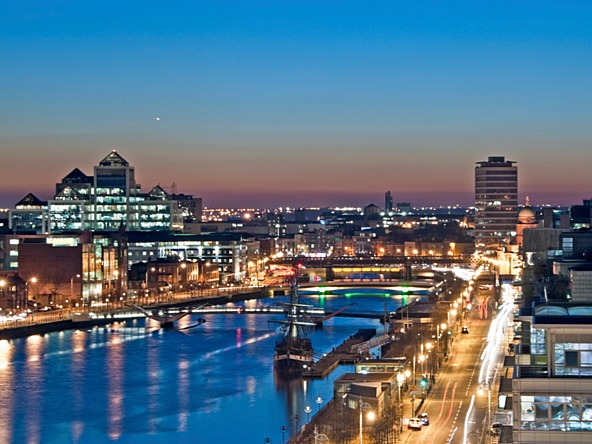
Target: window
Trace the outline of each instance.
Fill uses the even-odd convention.
[[[565,396],[521,396],[520,402],[521,408],[520,416],[522,430],[553,430],[567,432],[571,431],[592,430],[592,399],[579,397]]]
[[[565,354],[565,367],[578,367],[579,365],[579,361],[578,357],[579,353],[576,351],[566,351]]]
[[[571,256],[573,253],[573,238],[563,238],[562,246],[563,250],[565,256]]]

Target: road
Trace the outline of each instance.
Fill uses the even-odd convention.
[[[491,324],[491,319],[471,319],[467,322],[469,334],[458,334],[449,360],[441,368],[432,391],[428,395],[421,411],[429,415],[431,425],[422,427],[420,431],[404,430],[401,442],[411,444],[478,444],[489,443],[491,438],[488,434],[488,392],[478,394],[481,356],[486,345],[488,332]],[[492,391],[490,395],[491,403],[491,417],[493,422],[495,410],[494,399],[498,399]],[[404,417],[409,417],[411,410],[411,404],[408,400],[404,406]],[[415,407],[421,398],[417,396]],[[492,383],[492,390],[496,388]]]

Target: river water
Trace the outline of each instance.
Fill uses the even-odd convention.
[[[333,381],[353,367],[341,366],[326,379],[307,381],[298,379],[288,382],[276,378],[271,367],[275,338],[274,325],[267,322],[271,315],[247,315],[205,315],[206,323],[197,327],[174,331],[158,329],[151,321],[138,320],[85,330],[72,330],[8,341],[0,341],[0,443],[123,443],[128,444],[173,443],[263,443],[269,437],[272,443],[286,442],[307,420],[306,405],[311,406],[314,413],[332,397]],[[312,336],[315,352],[321,354],[328,351],[361,328],[375,328],[380,332],[384,327],[374,319],[332,318]],[[333,309],[354,302],[356,311],[394,311],[401,303],[401,298],[394,296],[344,296],[320,297],[311,294],[306,302]],[[240,303],[251,307],[285,301],[283,297]],[[181,319],[179,327],[189,327],[197,322],[197,316]],[[315,402],[318,396],[324,401],[320,404]],[[282,436],[281,427],[287,428]]]

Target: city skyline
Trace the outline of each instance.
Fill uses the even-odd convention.
[[[591,135],[588,80],[592,73],[590,37],[592,6],[584,2],[520,4],[508,3],[422,2],[407,6],[374,1],[361,7],[355,2],[259,2],[255,4],[194,2],[167,8],[155,2],[121,4],[108,1],[98,6],[81,6],[63,2],[51,5],[12,1],[0,15],[0,44],[6,68],[0,72],[6,106],[0,108],[0,146],[2,153],[0,207],[11,207],[30,191],[43,200],[52,197],[55,185],[76,166],[89,175],[95,162],[115,147],[137,169],[137,180],[145,191],[157,184],[167,187],[174,182],[179,192],[202,197],[206,207],[346,206],[383,205],[384,192],[391,190],[395,202],[408,201],[416,205],[473,205],[475,163],[499,154],[518,163],[520,204],[528,193],[532,204],[574,205],[590,197],[589,148]]]

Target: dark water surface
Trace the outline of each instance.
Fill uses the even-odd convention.
[[[67,331],[0,342],[0,443],[168,443],[263,443],[267,437],[277,444],[282,442],[281,426],[286,426],[285,441],[307,420],[305,406],[310,405],[315,413],[319,406],[315,401],[320,395],[324,405],[332,396],[334,380],[353,367],[340,367],[324,380],[285,382],[273,376],[272,363],[275,335],[273,325],[268,324],[269,315],[206,315],[206,324],[182,331],[162,331],[149,322],[139,320],[85,330]],[[383,328],[379,321],[349,318],[333,318],[312,335],[313,344],[318,355],[329,351],[360,328],[375,328],[380,332]],[[355,311],[369,309],[373,311],[394,310],[400,305],[400,297],[361,296],[351,297],[311,297],[306,301],[328,308],[338,307],[355,302]],[[246,306],[269,305],[286,299],[276,298],[244,302]],[[197,322],[197,317],[186,317],[178,325],[189,326]]]

